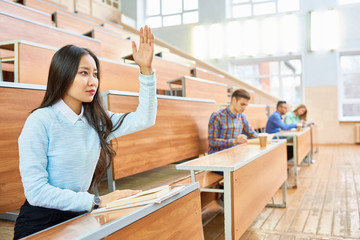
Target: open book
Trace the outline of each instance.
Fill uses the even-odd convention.
[[[142,202],[158,198],[162,196],[171,191],[171,187],[169,185],[165,185],[160,187],[141,192],[135,195],[117,200],[110,203],[106,205],[106,208],[109,209],[122,206],[125,205],[135,203]]]
[[[172,187],[168,185],[163,186],[147,190],[126,198],[124,198],[111,202],[104,207],[99,209],[93,210],[92,213],[99,213],[108,211],[121,209],[133,207],[155,203],[160,203],[165,200],[177,194],[185,189],[185,185],[174,186]]]

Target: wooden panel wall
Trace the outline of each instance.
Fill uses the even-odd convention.
[[[170,61],[165,60],[158,57],[154,57],[153,63],[152,66],[155,71],[156,71],[157,80],[157,88],[160,89],[165,90],[169,90],[169,86],[167,82],[176,79],[190,74],[190,67]]]
[[[297,137],[297,148],[298,164],[301,164],[305,157],[311,150],[311,133],[309,128],[304,130],[303,129],[304,133],[298,136]]]
[[[19,70],[18,68],[19,76],[19,83],[24,83],[45,85],[47,84],[48,74],[51,60],[55,52],[55,50],[48,49],[34,46],[26,44],[20,43],[19,46]]]
[[[155,126],[148,129],[118,138],[113,143],[116,148],[117,153],[113,165],[114,179],[118,179],[127,176],[172,163],[178,161],[197,156],[202,153],[207,152],[208,144],[208,123],[211,113],[217,109],[214,103],[198,102],[163,99],[158,99],[158,106],[156,122]],[[115,112],[126,112],[135,111],[138,104],[138,97],[115,95],[108,95],[109,110]]]
[[[264,128],[266,127],[267,119],[268,119],[267,115],[266,106],[250,106],[252,105],[248,106],[244,112],[244,113],[248,119],[249,122],[254,129]]]
[[[217,74],[210,71],[205,70],[200,68],[197,68],[193,69],[195,73],[193,76],[199,78],[204,79],[221,83],[225,83],[225,77],[222,75]]]
[[[0,7],[1,11],[18,16],[31,20],[44,24],[51,26],[53,26],[53,24],[51,20],[51,15],[47,13],[41,13],[37,11],[33,11],[32,9],[22,7],[22,5],[18,4],[11,3],[10,1],[5,1],[1,0],[0,3]]]
[[[158,240],[167,239],[188,239],[199,240],[203,239],[203,233],[201,215],[200,190],[196,190],[180,199],[149,215],[105,238],[105,239],[110,240],[127,239],[132,240],[140,239],[147,240],[160,239]]]
[[[1,155],[0,162],[1,166],[0,171],[0,213],[14,210],[19,208],[24,203],[25,197],[23,191],[19,169],[18,137],[19,137],[26,119],[32,110],[40,105],[42,98],[46,91],[38,90],[29,90],[8,88],[0,87],[0,124],[0,149]]]
[[[233,227],[233,239],[240,239],[241,236],[247,229],[271,199],[271,198],[287,178],[286,146],[285,142],[273,151],[266,154],[234,172],[231,176],[232,180],[232,193],[233,198],[232,205]]]
[[[226,85],[224,86],[208,82],[198,81],[194,79],[185,77],[185,97],[193,98],[206,99],[215,100],[217,105],[224,104],[228,104],[227,87]]]
[[[90,49],[96,54],[100,54],[100,42],[96,41],[92,39],[69,33],[61,31],[51,27],[47,27],[43,25],[40,25],[34,22],[27,21],[11,16],[0,14],[0,41],[5,41],[21,39],[19,40],[25,40],[59,48],[65,45],[69,44],[73,44],[81,47],[85,47]]]

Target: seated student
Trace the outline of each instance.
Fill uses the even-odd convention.
[[[286,114],[288,110],[288,107],[286,101],[278,101],[277,106],[277,111],[276,111],[271,115],[269,117],[267,122],[265,131],[268,133],[275,133],[280,132],[280,129],[284,130],[288,130],[292,128],[296,128],[296,124],[287,124],[282,121],[282,115]],[[293,156],[293,150],[292,146],[287,146],[287,157],[289,161]]]
[[[287,124],[296,124],[300,123],[303,124],[307,119],[307,110],[305,105],[301,104],[293,111],[286,113],[284,118],[284,122]]]
[[[210,118],[208,128],[209,150],[209,154],[210,154],[229,148],[238,144],[245,143],[247,142],[247,137],[252,138],[257,137],[258,135],[249,123],[246,117],[243,113],[248,105],[250,99],[250,95],[247,91],[242,89],[237,89],[239,90],[234,91],[231,98],[231,104],[227,107],[218,111],[213,113]]]
[[[301,104],[293,111],[286,113],[284,118],[284,122],[287,124],[301,124],[304,126],[307,120],[307,109],[305,105]],[[315,159],[311,159],[311,163],[315,163]],[[307,156],[304,161],[305,163],[308,161]],[[315,123],[310,122],[310,125]]]
[[[104,109],[99,88],[101,73],[98,58],[89,50],[70,45],[65,46],[56,52],[51,62],[46,92],[43,101],[39,107],[33,111],[27,119],[19,138],[20,171],[26,199],[20,210],[15,226],[14,239],[22,238],[103,206],[112,201],[138,193],[138,190],[119,190],[100,196],[92,194],[88,190],[97,186],[105,175],[116,153],[109,141],[114,138],[145,129],[155,124],[157,109],[156,86],[156,79],[152,67],[152,63],[154,48],[154,36],[146,25],[144,30],[140,28],[140,42],[138,51],[135,42],[132,43],[134,61],[140,67],[139,79],[140,83],[139,100],[139,105],[136,111],[128,114],[118,113],[113,113]]]

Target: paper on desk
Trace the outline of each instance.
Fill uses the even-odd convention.
[[[95,214],[109,211],[118,210],[133,207],[140,206],[149,204],[156,203],[158,204],[171,197],[179,193],[185,189],[185,185],[180,185],[182,186],[177,186],[172,189],[171,191],[164,195],[158,198],[152,200],[141,202],[129,204],[113,208],[109,209],[108,209],[105,207],[94,210],[91,213]]]
[[[252,138],[254,139],[249,139],[247,140],[247,144],[251,145],[254,144],[252,145],[257,145],[261,144],[259,142],[259,138]],[[269,142],[274,138],[275,134],[267,134],[267,141]]]

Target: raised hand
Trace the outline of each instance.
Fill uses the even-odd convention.
[[[154,36],[151,32],[151,28],[146,25],[144,29],[142,27],[140,30],[140,39],[139,48],[137,51],[137,47],[135,42],[133,40],[132,44],[133,56],[135,62],[140,68],[141,73],[145,75],[151,75],[153,71],[152,70],[152,63],[154,52]]]

